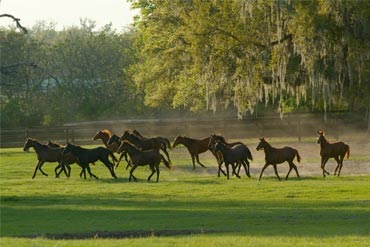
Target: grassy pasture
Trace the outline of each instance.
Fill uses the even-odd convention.
[[[330,176],[323,180],[319,167],[318,147],[313,145],[311,140],[300,144],[288,143],[292,146],[297,145],[304,160],[297,166],[303,179],[297,179],[293,171],[288,181],[278,181],[274,175],[272,168],[267,170],[262,180],[258,182],[259,171],[263,164],[263,154],[255,151],[255,143],[249,142],[255,160],[251,163],[252,179],[243,175],[241,180],[233,177],[229,180],[223,177],[217,178],[214,158],[207,154],[202,155],[201,160],[209,167],[205,169],[198,167],[195,171],[191,171],[191,160],[183,147],[169,151],[175,167],[171,172],[161,165],[160,183],[147,183],[146,179],[150,172],[148,168],[138,168],[135,172],[138,182],[128,182],[128,174],[124,163],[116,170],[118,179],[111,178],[107,169],[99,162],[91,170],[101,179],[97,180],[90,179],[84,180],[78,177],[80,168],[73,164],[71,177],[54,178],[54,169],[57,164],[48,163],[44,165],[44,170],[50,175],[46,177],[39,172],[35,179],[31,179],[36,163],[36,156],[34,152],[25,153],[20,149],[0,149],[1,235],[0,242],[2,246],[204,246],[370,246],[370,176],[367,172],[370,165],[370,153],[364,152],[370,145],[358,144],[358,148],[352,148],[351,161],[345,161],[341,178]],[[287,165],[278,167],[281,177],[285,176]],[[331,161],[327,166],[332,172],[335,166]],[[276,140],[277,146],[287,144],[285,139],[281,144]]]

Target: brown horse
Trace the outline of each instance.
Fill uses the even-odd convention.
[[[167,138],[159,136],[155,137],[153,137],[162,143],[164,143],[165,144],[167,148],[172,149],[172,147],[169,140]],[[140,132],[135,129],[132,132],[132,134],[136,135],[138,137],[143,140],[147,139],[151,139],[150,138],[144,137]]]
[[[159,173],[160,175],[159,165],[162,160],[167,168],[172,169],[171,164],[164,158],[162,154],[159,153],[159,149],[152,149],[143,151],[138,149],[136,146],[127,141],[123,141],[123,142],[119,148],[118,153],[127,152],[131,159],[132,163],[132,167],[130,171],[129,181],[133,178],[136,182],[137,180],[133,174],[134,170],[139,166],[144,166],[149,165],[152,172],[147,179],[148,183],[155,172],[157,176],[156,182],[160,181],[159,180]]]
[[[317,131],[318,135],[319,135],[317,143],[320,144],[321,152],[320,150],[321,160],[321,168],[323,171],[323,177],[326,177],[326,173],[328,176],[329,174],[330,173],[325,170],[325,165],[327,161],[331,158],[334,158],[337,162],[337,166],[335,170],[334,175],[336,175],[338,170],[338,176],[340,176],[340,173],[343,165],[343,161],[346,154],[347,154],[347,159],[349,159],[350,153],[350,146],[342,142],[330,143],[328,142],[324,136],[324,132],[322,131]]]
[[[301,157],[299,155],[298,151],[295,149],[290,147],[276,148],[272,147],[264,138],[260,138],[260,142],[257,147],[257,151],[263,149],[265,153],[265,160],[266,162],[260,173],[259,179],[260,181],[264,170],[270,165],[274,166],[275,173],[279,180],[280,180],[280,178],[277,171],[276,165],[282,163],[286,161],[289,163],[289,170],[286,176],[286,180],[288,177],[292,169],[294,169],[296,173],[298,178],[300,177],[298,171],[297,167],[293,162],[294,158],[297,157],[297,161],[300,162]]]
[[[118,150],[119,144],[114,142],[110,144],[108,144],[108,140],[110,139],[112,135],[110,131],[107,129],[102,129],[104,130],[99,130],[93,137],[92,139],[95,141],[96,140],[101,139],[103,143],[106,147],[107,148],[113,152],[116,152]]]
[[[188,150],[192,158],[193,170],[195,169],[195,160],[196,160],[198,164],[204,168],[206,168],[206,166],[202,164],[199,160],[199,154],[205,152],[209,150],[208,145],[211,137],[207,137],[202,139],[194,139],[183,136],[177,136],[174,141],[173,147],[175,148],[177,145],[181,144],[185,146]]]
[[[35,168],[34,175],[33,173],[32,179],[34,179],[36,175],[37,170],[39,170],[44,176],[48,176],[42,169],[43,164],[46,162],[57,162],[59,163],[55,170],[56,177],[58,177],[60,173],[58,175],[56,171],[59,167],[63,169],[67,177],[69,175],[62,164],[64,160],[63,154],[62,153],[64,148],[62,147],[50,148],[46,145],[42,144],[34,139],[30,138],[28,138],[25,143],[23,147],[23,151],[27,151],[30,149],[29,148],[33,147],[37,155],[38,162]]]

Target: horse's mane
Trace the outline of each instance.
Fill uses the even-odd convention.
[[[108,129],[105,129],[101,130],[101,132],[109,135],[110,137],[112,135],[110,131]]]

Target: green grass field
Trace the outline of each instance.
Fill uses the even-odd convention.
[[[91,169],[100,179],[79,179],[80,168],[73,164],[71,177],[67,178],[63,175],[58,179],[54,178],[55,163],[44,164],[44,170],[49,174],[48,178],[38,173],[35,179],[31,179],[36,163],[36,156],[34,152],[24,153],[20,147],[16,149],[0,149],[1,235],[0,246],[198,246],[370,246],[370,174],[352,174],[344,168],[341,178],[330,176],[325,179],[318,175],[308,176],[301,170],[302,179],[297,179],[293,173],[288,181],[278,181],[271,172],[258,181],[258,171],[263,162],[258,155],[252,165],[252,178],[247,178],[244,174],[240,180],[232,176],[229,181],[224,177],[217,178],[215,166],[216,162],[210,155],[205,155],[200,158],[209,167],[205,169],[199,167],[192,172],[190,158],[183,147],[170,151],[175,170],[169,171],[162,164],[159,184],[145,181],[150,172],[148,168],[139,168],[134,172],[139,182],[128,182],[128,174],[123,163],[116,171],[118,179],[113,179],[106,168],[99,162]],[[366,155],[352,159],[369,164],[370,157]],[[315,163],[319,163],[319,157],[305,157]],[[286,174],[282,170],[281,178]]]

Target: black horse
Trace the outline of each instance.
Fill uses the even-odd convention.
[[[324,132],[322,131],[318,131],[317,133],[319,134],[318,141],[317,143],[320,144],[321,150],[320,149],[321,161],[321,168],[323,172],[323,177],[326,177],[326,173],[328,176],[329,174],[330,173],[325,170],[325,165],[327,161],[331,158],[334,158],[337,162],[337,166],[334,173],[335,176],[338,170],[338,176],[340,176],[340,174],[343,164],[344,157],[345,157],[347,153],[347,159],[349,159],[350,153],[350,146],[342,142],[330,143],[328,142],[324,136]]]
[[[132,167],[130,171],[129,181],[131,181],[131,178],[134,178],[135,181],[137,181],[136,177],[133,174],[134,170],[139,166],[144,166],[149,165],[152,172],[147,179],[148,183],[156,171],[157,177],[156,182],[160,181],[159,180],[159,176],[160,172],[159,167],[160,162],[163,161],[165,165],[170,169],[172,169],[171,164],[164,158],[162,154],[159,153],[159,149],[152,149],[143,151],[139,149],[132,144],[124,140],[118,150],[118,153],[127,152],[132,162]]]
[[[87,170],[90,176],[95,178],[98,179],[98,177],[91,173],[90,166],[89,168],[89,163],[91,163],[95,162],[99,160],[104,163],[104,164],[109,170],[112,176],[112,177],[117,178],[114,171],[114,165],[109,159],[109,155],[113,160],[113,161],[117,162],[117,160],[113,154],[109,149],[103,147],[99,147],[91,149],[88,149],[68,143],[65,147],[63,151],[63,155],[65,155],[69,153],[71,153],[77,157],[78,163],[83,169],[81,173],[85,174],[84,175],[85,180],[86,178],[86,174],[85,169]]]
[[[147,138],[143,139],[134,134],[128,133],[130,132],[126,130],[122,135],[120,138],[121,141],[127,141],[131,143],[142,150],[159,149],[163,151],[168,159],[168,162],[171,163],[171,161],[169,155],[167,151],[167,146],[166,142],[156,138]]]
[[[286,176],[286,180],[288,177],[293,168],[296,172],[298,178],[300,177],[298,171],[297,167],[293,162],[294,158],[297,157],[297,161],[300,162],[301,157],[299,155],[298,151],[295,149],[290,147],[276,148],[272,147],[264,138],[260,138],[260,142],[257,147],[257,151],[263,149],[265,153],[265,160],[266,162],[260,173],[259,179],[260,181],[264,170],[270,165],[273,165],[275,172],[275,173],[279,180],[280,180],[280,178],[278,174],[276,165],[282,163],[286,161],[289,163],[290,168]]]
[[[233,173],[239,178],[240,178],[239,174],[235,172],[235,168],[234,164],[243,165],[244,168],[248,177],[250,177],[249,159],[251,158],[251,154],[249,149],[243,144],[237,144],[231,147],[230,147],[223,143],[218,141],[215,145],[214,147],[214,151],[217,152],[221,152],[223,160],[225,163],[227,174],[227,179],[229,179],[229,165],[231,165],[233,170]],[[220,163],[219,166],[221,165]]]
[[[220,172],[221,172],[226,176],[225,172],[222,170],[221,166],[223,162],[223,160],[222,153],[220,156],[218,153],[214,152],[214,148],[217,142],[220,142],[226,145],[227,147],[232,148],[233,146],[240,145],[244,145],[246,146],[244,143],[237,141],[239,142],[234,142],[230,143],[226,142],[225,138],[222,136],[214,134],[212,134],[209,141],[208,147],[212,152],[216,158],[218,163],[219,168],[218,171],[218,177],[220,177]],[[245,148],[247,148],[249,153],[248,155],[248,159],[252,161],[253,159],[252,155],[248,147]],[[239,176],[242,163],[240,163],[239,162],[238,167],[237,176],[238,174]],[[247,175],[247,170],[245,170],[246,172]]]

